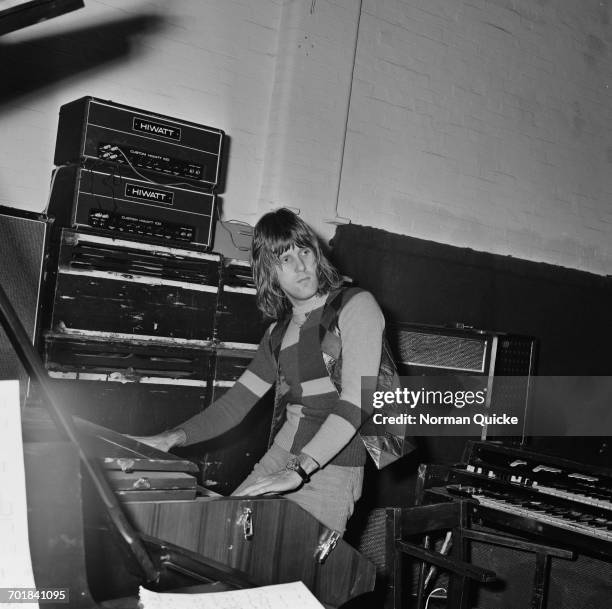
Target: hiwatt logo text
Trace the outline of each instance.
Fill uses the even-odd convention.
[[[168,138],[179,141],[181,140],[181,129],[177,127],[173,127],[159,123],[135,117],[133,119],[133,130],[152,134]]]
[[[168,191],[144,187],[128,183],[125,188],[125,196],[128,197],[148,201],[152,201],[169,205],[173,205],[173,201],[174,193]]]

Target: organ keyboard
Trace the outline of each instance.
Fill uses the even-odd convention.
[[[542,537],[553,543],[575,549],[582,553],[609,559],[612,555],[612,470],[604,467],[596,467],[516,447],[490,442],[469,442],[461,465],[438,471],[435,486],[426,492],[434,496],[469,498],[472,504],[473,517],[486,524],[524,534]]]
[[[612,541],[612,522],[605,517],[588,514],[568,508],[561,507],[533,499],[519,500],[501,493],[497,494],[488,493],[479,489],[471,496],[479,501],[479,505],[506,512],[510,514],[515,514],[529,518],[590,536]]]

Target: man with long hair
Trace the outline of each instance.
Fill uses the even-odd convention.
[[[214,438],[238,424],[275,382],[276,394],[270,448],[233,494],[243,496],[282,493],[308,511],[328,527],[342,533],[361,492],[366,451],[357,431],[364,419],[361,407],[361,377],[378,375],[385,318],[372,295],[362,290],[344,290],[336,270],[326,258],[312,229],[292,211],[283,208],[264,215],[255,226],[251,254],[258,308],[274,321],[266,331],[253,360],[232,388],[202,412],[173,429],[154,436],[137,439],[164,451]]]

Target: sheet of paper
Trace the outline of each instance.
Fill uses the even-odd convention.
[[[0,541],[0,588],[34,588],[34,578],[29,547],[25,478],[20,409],[19,382],[15,381],[0,381],[0,428],[2,432],[2,440],[0,444]],[[23,604],[10,603],[6,606],[3,602],[2,607],[12,607],[23,609]],[[27,606],[33,607],[34,603]]]
[[[139,597],[143,609],[285,609],[289,608],[310,609],[324,609],[322,605],[301,581],[290,583],[266,586],[242,590],[197,594],[157,593],[140,587]]]

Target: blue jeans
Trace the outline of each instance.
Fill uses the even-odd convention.
[[[285,494],[286,498],[298,504],[329,528],[343,534],[346,528],[346,522],[353,512],[354,504],[361,496],[363,477],[363,467],[348,467],[329,464],[312,474],[310,482],[303,485],[298,489]],[[284,469],[287,462],[292,456],[290,452],[274,444],[254,467],[252,472],[237,488],[231,495],[239,495],[242,489],[255,482],[262,477]]]

